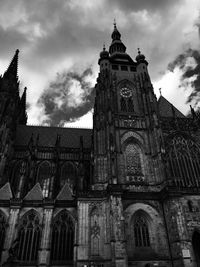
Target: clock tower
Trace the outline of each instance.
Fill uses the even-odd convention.
[[[121,35],[114,22],[114,29],[112,35],[112,41],[108,52],[104,47],[98,62],[100,70],[97,80],[93,122],[94,126],[93,130],[94,172],[93,190],[109,192],[108,209],[110,215],[106,216],[110,224],[110,234],[111,256],[112,260],[116,266],[127,266],[131,258],[141,255],[140,251],[141,247],[149,253],[150,247],[149,235],[142,246],[135,244],[135,250],[133,251],[132,237],[133,233],[132,228],[128,226],[134,212],[127,209],[134,209],[135,205],[142,208],[142,215],[138,217],[145,221],[144,217],[146,216],[145,209],[151,208],[145,204],[140,204],[142,198],[151,202],[152,193],[158,190],[159,186],[164,180],[164,172],[161,155],[162,141],[162,136],[158,121],[157,100],[154,93],[147,67],[148,63],[139,49],[135,62],[126,52],[126,48],[121,39]],[[166,247],[166,240],[164,237],[161,246]],[[166,231],[163,227],[162,232]]]
[[[161,174],[162,164],[159,163],[157,170],[153,169],[153,163],[156,161],[160,162],[160,150],[162,146],[162,138],[158,123],[157,101],[153,89],[147,68],[148,63],[143,55],[138,48],[138,54],[135,62],[126,52],[126,48],[121,39],[121,35],[114,22],[114,29],[112,35],[112,42],[109,48],[109,53],[104,47],[99,59],[100,72],[97,79],[95,104],[94,109],[94,148],[95,160],[94,164],[95,184],[96,187],[103,187],[108,184],[115,184],[122,185],[127,188],[134,188],[134,186],[143,185],[156,186],[164,178]]]

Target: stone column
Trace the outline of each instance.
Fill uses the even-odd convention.
[[[38,266],[49,266],[50,260],[50,242],[51,230],[51,226],[53,211],[53,202],[47,201],[49,202],[45,203],[43,215],[44,216],[43,221],[43,227],[40,251],[39,254],[39,261]]]
[[[20,209],[20,206],[21,202],[20,202],[14,201],[16,202],[11,203],[10,212],[8,223],[8,228],[7,228],[5,240],[4,245],[4,249],[2,255],[2,263],[3,263],[7,260],[9,255],[8,256],[8,251],[12,244],[12,243],[17,236],[16,226]]]

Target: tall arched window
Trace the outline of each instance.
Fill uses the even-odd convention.
[[[73,188],[76,182],[77,170],[73,163],[68,162],[67,163],[63,163],[65,164],[63,165],[61,171],[61,175],[60,184],[61,188],[63,187],[65,183],[68,183],[71,188]]]
[[[0,214],[0,261],[1,259],[1,255],[3,250],[5,238],[6,228],[6,220],[3,214],[1,212]]]
[[[140,213],[135,217],[134,222],[134,233],[135,247],[150,247],[150,242],[148,226],[146,218],[141,214]]]
[[[121,111],[122,111],[126,112],[127,111],[126,102],[124,98],[122,96],[120,102]]]
[[[91,243],[91,256],[97,256],[99,255],[100,245],[100,229],[99,214],[98,209],[95,207],[90,214],[90,221]]]
[[[73,260],[73,256],[74,238],[74,224],[71,218],[66,211],[64,211],[59,214],[56,218],[53,224],[52,232],[51,253],[51,261],[54,263],[64,262]]]
[[[38,175],[38,180],[41,186],[43,194],[44,197],[48,197],[49,195],[51,184],[51,167],[49,162],[46,161],[44,162],[39,166]]]
[[[200,151],[199,147],[195,144],[193,140],[189,139],[185,139],[184,137],[180,136],[175,136],[174,138],[169,141],[168,142],[167,157],[169,169],[169,174],[172,181],[174,185],[186,187],[190,186],[200,186]]]
[[[41,231],[38,215],[33,211],[32,211],[23,217],[19,228],[18,237],[19,242],[18,253],[18,257],[20,261],[22,261],[32,263],[37,261],[39,245],[40,245]]]
[[[140,148],[133,143],[130,143],[126,145],[124,153],[125,159],[126,177],[128,182],[135,181],[139,181],[143,180],[143,175],[142,171],[141,158],[140,152],[141,152]]]

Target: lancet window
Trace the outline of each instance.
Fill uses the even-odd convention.
[[[135,218],[134,223],[134,231],[135,247],[148,247],[150,246],[150,242],[148,226],[146,219],[141,215],[140,214]]]
[[[141,158],[140,151],[141,151],[140,148],[133,143],[129,143],[125,148],[125,158],[126,176],[128,181],[136,181],[141,180],[143,175],[142,172]]]
[[[36,262],[38,257],[38,250],[40,245],[41,233],[41,229],[38,215],[34,212],[31,212],[26,215],[23,218],[21,222],[18,234],[18,259],[21,261],[28,262],[33,263],[31,262]]]
[[[91,213],[90,216],[90,220],[91,242],[91,256],[97,256],[99,255],[100,245],[100,226],[99,217],[99,213],[97,208],[94,208]]]
[[[0,214],[0,259],[1,261],[1,256],[3,249],[5,239],[6,227],[6,220],[3,214],[1,212]]]
[[[70,188],[73,188],[76,182],[77,170],[75,166],[70,162],[65,163],[62,167],[61,171],[61,175],[60,186],[63,187],[65,183],[68,183]]]
[[[41,186],[43,194],[44,197],[48,197],[49,195],[50,190],[51,186],[51,166],[49,162],[46,161],[44,162],[39,166],[38,173],[38,180]]]
[[[51,251],[51,261],[55,263],[70,261],[74,260],[73,259],[74,236],[74,224],[71,218],[68,214],[67,212],[61,212],[56,218],[53,224],[52,234]]]
[[[180,136],[175,136],[174,138],[170,140],[168,150],[167,157],[169,169],[169,175],[172,180],[172,183],[177,186],[186,187],[200,186],[200,151],[199,147],[195,144],[193,140],[189,139],[185,139],[184,137]]]

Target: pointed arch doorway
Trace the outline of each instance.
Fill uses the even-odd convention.
[[[196,267],[200,267],[200,233],[196,231],[193,234],[192,239],[192,243],[195,259],[196,263]]]

